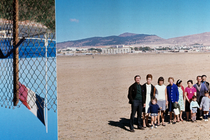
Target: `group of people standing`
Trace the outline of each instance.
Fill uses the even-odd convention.
[[[188,79],[187,83],[187,87],[185,89],[182,84],[182,80],[178,79],[175,85],[174,81],[174,77],[168,77],[168,86],[164,85],[164,77],[159,77],[156,85],[151,84],[153,77],[150,73],[146,77],[146,83],[142,85],[140,83],[141,78],[139,74],[134,77],[135,82],[129,87],[128,94],[129,103],[131,104],[130,127],[130,131],[134,133],[134,127],[133,127],[135,115],[137,111],[137,119],[138,129],[143,129],[147,127],[155,128],[160,125],[166,126],[164,119],[164,115],[170,113],[170,120],[167,122],[170,123],[175,124],[176,122],[183,121],[182,114],[184,110],[186,113],[186,121],[189,121],[189,114],[191,113],[191,122],[202,119],[201,116],[203,116],[204,120],[208,122],[207,116],[209,112],[210,107],[209,90],[209,84],[210,83],[206,82],[207,75],[197,76],[197,83],[193,85],[193,81]],[[148,124],[149,113],[151,118],[151,125]],[[174,111],[174,116],[172,121],[172,114]],[[143,118],[143,126],[141,122]],[[159,119],[161,115],[161,120]],[[178,111],[178,113],[175,112]]]

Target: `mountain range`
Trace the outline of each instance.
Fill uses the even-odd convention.
[[[188,45],[197,44],[210,45],[210,32],[200,33],[201,34],[196,34],[185,36],[178,37],[166,39],[160,37],[156,35],[142,34],[138,34],[130,33],[126,32],[126,33],[121,34],[118,36],[97,37],[93,37],[79,40],[62,42],[58,43],[57,44],[57,48],[60,49],[70,47],[92,47],[103,46],[122,45],[133,45],[131,46],[146,45],[152,46],[163,45],[161,46],[168,45],[170,46],[175,45]]]

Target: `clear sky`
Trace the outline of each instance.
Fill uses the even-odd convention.
[[[113,35],[118,35],[122,33],[127,32],[142,34],[154,34],[166,39],[169,38],[188,35],[193,34],[201,33],[210,31],[210,0],[56,0],[56,22],[57,42],[82,39],[90,37],[101,36],[101,37]]]

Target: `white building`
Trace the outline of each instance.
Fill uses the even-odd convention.
[[[89,48],[77,47],[67,47],[66,50],[77,51],[75,50],[83,51],[87,51],[88,49]]]
[[[131,53],[131,48],[127,47],[122,47],[124,48],[102,48],[102,53],[100,54],[120,54]]]

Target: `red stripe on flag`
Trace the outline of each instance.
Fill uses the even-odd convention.
[[[30,110],[31,109],[28,104],[27,102],[28,90],[25,86],[26,85],[24,85],[19,82],[19,98],[22,103]]]

